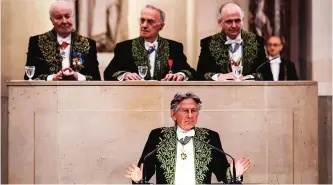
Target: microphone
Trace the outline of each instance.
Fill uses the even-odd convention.
[[[143,177],[141,182],[139,183],[144,184],[151,184],[149,183],[151,182],[147,181],[146,170],[145,166],[143,166]],[[155,153],[156,153],[159,147],[156,147],[153,151],[149,152],[147,155],[146,154],[142,162],[144,165],[146,160],[146,159]]]
[[[270,60],[265,61],[265,62],[260,65],[259,66],[258,68],[257,66],[256,73],[257,73],[260,68],[265,64],[279,57],[280,56],[273,58]]]
[[[235,161],[233,157],[229,154],[218,148],[210,144],[200,140],[195,140],[200,142],[204,144],[205,144],[214,149],[220,153],[226,155],[232,159],[233,167],[233,173],[232,182],[229,184],[242,184],[242,181],[241,183],[238,179],[237,181],[236,174]]]
[[[158,146],[153,150],[144,156],[142,163],[145,165],[145,163],[146,159],[156,153],[159,148],[165,144],[165,142],[161,142],[163,143],[159,146]],[[146,169],[144,165],[143,168],[143,177],[141,181],[139,181],[141,185],[142,184],[151,184],[148,180],[147,182]]]

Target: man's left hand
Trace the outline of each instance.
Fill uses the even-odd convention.
[[[240,177],[241,176],[249,169],[251,164],[249,159],[245,157],[243,157],[236,162],[235,163],[236,173],[236,177]],[[230,170],[232,175],[233,173],[233,169],[232,171],[233,165],[231,161],[230,166]]]
[[[63,74],[63,76],[71,76],[75,79],[73,80],[78,80],[78,75],[72,68],[68,67],[67,68],[63,68],[62,70]]]
[[[161,80],[164,81],[162,80],[166,81],[180,81],[184,80],[184,76],[180,74],[168,74],[165,76],[166,77]]]

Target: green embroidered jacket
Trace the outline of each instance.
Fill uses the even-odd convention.
[[[197,80],[212,80],[212,75],[219,73],[225,74],[231,72],[230,68],[228,46],[230,45],[225,45],[226,40],[226,36],[223,31],[214,35],[201,40],[201,52],[199,58],[197,69]],[[259,70],[257,71],[258,67],[267,60],[264,48],[264,39],[250,32],[245,31],[241,30],[241,37],[243,40],[242,46],[243,48],[242,58],[243,68],[243,76],[248,75],[253,75],[256,80],[263,80],[263,77]]]
[[[156,148],[158,148],[155,154],[148,157],[144,163],[144,167],[146,171],[146,180],[149,180],[154,174],[156,171],[156,184],[174,184],[176,165],[176,156],[181,154],[177,152],[177,144],[176,127],[163,127],[152,130],[149,136],[138,164],[139,167],[145,156]],[[211,130],[203,128],[195,127],[195,135],[193,139],[194,149],[195,155],[194,153],[195,172],[196,184],[207,184],[211,183],[211,177],[213,172],[219,181],[226,183],[230,182],[231,178],[230,176],[229,165],[225,155],[223,155],[204,143],[208,143],[222,150],[219,134]]]
[[[168,63],[169,58],[173,60],[173,63],[171,67],[171,72],[176,73],[180,72],[184,73],[189,80],[193,80],[195,75],[195,70],[188,65],[187,59],[183,52],[183,45],[178,42],[163,38],[159,36],[157,40],[158,46],[155,58],[154,73],[151,77],[149,70],[151,69],[149,60],[149,56],[144,46],[144,39],[140,37],[130,40],[125,41],[117,44],[114,53],[114,57],[109,64],[104,72],[104,80],[117,80],[118,76],[126,72],[137,73],[138,75],[138,66],[148,66],[148,72],[145,78],[147,80],[160,80],[164,78],[170,71],[170,67]]]
[[[57,74],[62,68],[62,57],[60,54],[59,44],[57,40],[57,34],[54,29],[53,30],[37,36],[30,37],[27,58],[26,66],[35,66],[35,74],[33,79],[38,78],[42,80],[46,80],[48,75]],[[74,70],[85,76],[87,80],[101,80],[101,78],[98,66],[99,64],[97,60],[96,42],[86,37],[81,36],[75,31],[71,32],[70,58],[70,67]],[[82,59],[82,66],[75,66],[73,60],[76,54],[80,54]],[[24,79],[29,79],[25,74]]]

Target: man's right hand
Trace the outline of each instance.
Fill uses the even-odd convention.
[[[143,164],[142,162],[139,169],[133,162],[132,165],[129,166],[126,170],[126,172],[125,177],[128,178],[137,183],[142,179],[143,175]]]
[[[141,80],[141,77],[136,73],[127,73],[124,75],[124,79],[122,80]]]
[[[62,69],[61,71],[57,72],[59,73],[53,74],[53,78],[52,79],[53,81],[57,81],[62,80],[63,76]]]
[[[236,80],[237,79],[233,73],[234,72],[230,72],[226,74],[220,74],[218,77],[218,81],[224,81],[228,79]],[[241,75],[240,80],[242,77]]]

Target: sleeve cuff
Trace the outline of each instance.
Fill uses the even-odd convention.
[[[49,81],[53,81],[53,75],[48,75],[46,80]]]
[[[218,81],[218,78],[219,74],[217,74],[219,73],[215,74],[211,77],[213,79],[211,80]]]
[[[118,81],[124,81],[124,76],[129,72],[126,72],[117,76]]]
[[[78,72],[76,72],[78,76],[78,81],[86,81],[86,77]]]
[[[183,81],[187,81],[189,78],[185,75],[186,74],[182,72],[179,72],[175,74],[179,74],[183,76],[184,77]]]

